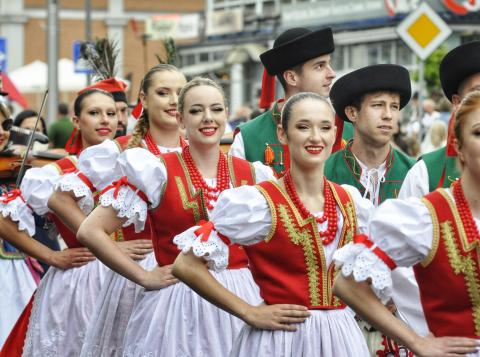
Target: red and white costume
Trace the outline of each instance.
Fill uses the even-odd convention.
[[[82,351],[80,356],[121,355],[125,331],[133,308],[134,302],[140,290],[139,286],[113,271],[109,270],[106,275],[96,303],[92,318],[88,325]],[[85,149],[79,157],[78,162],[86,170],[81,172],[97,187],[105,188],[112,182],[121,179],[121,173],[116,164],[119,155],[126,149],[130,136],[125,136],[112,141],[108,140],[98,145]],[[62,177],[59,187],[64,191],[73,191],[76,196],[88,201],[93,201],[93,194],[88,188],[84,181],[78,179],[78,174],[69,174]],[[132,226],[123,228],[121,240],[151,239],[152,231],[147,220],[147,228],[136,234]],[[151,270],[157,265],[153,251],[144,259],[138,262],[144,269]],[[169,148],[158,146],[159,153],[180,152],[183,147]]]
[[[118,216],[126,219],[125,225],[133,224],[137,231],[144,229],[145,221],[149,216],[154,231],[153,242],[156,260],[160,266],[172,264],[179,252],[172,240],[173,236],[202,220],[208,220],[207,204],[201,192],[195,190],[188,168],[180,153],[169,153],[159,159],[144,149],[135,148],[124,151],[119,157],[118,163],[122,173],[128,180],[123,179],[123,185],[118,185],[102,195],[101,204],[105,206],[111,206],[118,211]],[[128,324],[124,342],[124,356],[150,355],[161,356],[185,355],[192,356],[227,356],[234,340],[243,325],[242,321],[220,310],[201,298],[182,282],[156,291],[146,291],[142,289],[135,302],[132,315]],[[225,287],[252,303],[260,303],[258,290],[247,267],[247,259],[242,249],[233,246],[229,269],[221,273],[212,272]],[[240,159],[229,157],[227,162],[231,186],[254,183],[274,177],[271,169],[262,165],[252,164]],[[211,187],[216,187],[216,179],[206,179],[207,184]],[[214,199],[208,204],[215,204]]]
[[[261,330],[245,325],[234,345],[230,356],[369,356],[364,338],[354,318],[354,313],[332,294],[332,287],[335,270],[332,261],[332,256],[337,249],[350,241],[355,232],[365,232],[372,205],[355,188],[328,183],[332,189],[338,220],[338,226],[333,240],[324,246],[319,232],[325,232],[329,222],[318,223],[313,217],[304,219],[290,197],[274,181],[267,181],[253,187],[246,186],[225,191],[220,197],[208,223],[198,232],[198,225],[176,236],[173,241],[185,252],[191,251],[197,256],[202,257],[217,271],[225,268],[229,253],[227,243],[243,245],[249,259],[249,265],[256,282],[259,286],[262,299],[268,304],[297,304],[307,306],[312,314],[304,323],[298,324],[296,332]],[[318,212],[313,215],[320,218],[324,212]]]
[[[92,312],[107,269],[101,262],[95,260],[79,268],[74,268],[66,270],[51,267],[43,278],[35,294],[23,351],[23,356],[55,356],[78,355],[82,346],[86,327]],[[35,232],[33,212],[42,215],[49,213],[47,202],[63,174],[77,170],[77,161],[75,157],[68,157],[40,168],[33,168],[27,171],[21,185],[21,195],[6,204],[0,204],[0,209],[4,217],[10,216],[13,221],[17,222],[19,229],[26,231],[31,237]],[[55,222],[58,230],[68,248],[81,247],[75,236],[57,217],[50,213],[51,217]],[[86,210],[93,205],[93,200],[80,199],[79,204],[81,209]],[[78,179],[88,181],[83,175],[79,175]],[[96,190],[88,182],[89,189]]]
[[[348,245],[336,253],[334,258],[337,264],[342,266],[342,273],[347,276],[352,274],[356,281],[371,279],[373,290],[382,301],[386,301],[392,294],[392,271],[396,266],[403,267],[412,266],[419,286],[422,312],[430,330],[435,336],[464,336],[478,339],[480,335],[480,316],[476,313],[480,306],[480,273],[478,265],[478,241],[472,239],[472,235],[464,229],[465,222],[460,216],[451,189],[438,189],[421,199],[411,198],[404,200],[390,200],[383,203],[373,217],[370,224],[370,239],[359,239],[357,244]],[[480,221],[474,218],[475,228],[479,227]],[[480,352],[472,355],[480,357]]]

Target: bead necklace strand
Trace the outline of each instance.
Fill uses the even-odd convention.
[[[319,234],[322,239],[322,245],[329,245],[335,238],[338,227],[338,218],[336,208],[336,204],[330,187],[325,177],[324,178],[324,212],[322,217],[315,217],[302,203],[297,193],[290,171],[287,171],[284,177],[284,182],[287,193],[290,197],[304,219],[310,217],[314,217],[316,222],[321,224],[328,220],[327,230],[323,232],[319,232]]]
[[[146,143],[147,148],[150,152],[156,156],[162,155],[156,143],[151,135],[150,130],[147,130],[147,132],[145,135],[144,139]],[[181,137],[180,138],[180,146],[182,150],[188,145],[185,140]]]
[[[471,211],[467,201],[465,197],[463,189],[461,185],[461,179],[460,179],[453,183],[452,188],[453,194],[457,207],[459,214],[461,219],[467,236],[467,240],[471,243],[476,241],[480,239],[480,235],[478,229],[476,225]]]
[[[219,160],[217,166],[217,177],[216,186],[212,188],[206,182],[199,171],[192,157],[188,146],[183,150],[182,155],[188,169],[192,183],[196,190],[201,190],[206,207],[210,210],[214,209],[211,201],[216,202],[220,193],[226,189],[228,189],[230,184],[230,179],[227,160],[225,154],[220,152]]]

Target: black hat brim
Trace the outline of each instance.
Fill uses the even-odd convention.
[[[345,121],[350,121],[345,113],[345,108],[350,105],[358,98],[366,94],[384,91],[386,91],[400,94],[400,110],[409,102],[411,95],[411,84],[408,70],[402,66],[386,64],[365,67],[347,74],[336,81],[332,87],[330,93],[330,98],[333,106],[337,114]]]
[[[281,73],[293,67],[303,63],[309,60],[323,55],[332,53],[334,50],[334,45],[333,36],[331,28],[325,28],[307,33],[281,45],[268,50],[260,55],[261,61],[268,73],[273,76]]]
[[[475,41],[457,47],[451,51],[442,59],[439,70],[440,74],[440,79],[443,91],[447,99],[451,101],[454,94],[458,94],[459,88],[463,81],[470,76],[480,72],[480,41]]]

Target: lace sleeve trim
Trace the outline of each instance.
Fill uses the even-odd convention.
[[[13,222],[18,222],[18,230],[25,231],[32,237],[35,233],[35,223],[33,215],[33,210],[26,202],[24,198],[20,189],[15,189],[0,196],[0,212],[4,218],[10,217]]]
[[[81,199],[77,202],[81,210],[86,214],[90,213],[94,207],[94,200],[92,188],[88,186],[86,182],[76,173],[71,173],[63,176],[57,185],[56,189],[66,192],[73,192],[76,198],[80,198]]]
[[[184,254],[189,252],[191,250],[195,256],[200,257],[206,260],[209,268],[216,271],[222,271],[228,267],[229,253],[228,242],[225,237],[222,238],[214,229],[212,222],[207,222],[199,226],[195,226],[180,234],[174,237],[173,241]],[[211,224],[211,228],[207,227]]]
[[[117,189],[113,187],[108,187],[104,190],[102,192],[100,199],[100,204],[105,207],[112,206],[117,212],[118,217],[127,219],[123,226],[126,227],[133,223],[135,228],[136,233],[140,232],[144,229],[148,210],[147,202],[139,196],[138,191],[133,190],[130,186],[122,186]]]
[[[341,267],[342,275],[347,276],[352,275],[357,282],[369,280],[372,282],[371,288],[380,300],[384,303],[388,302],[392,295],[392,286],[391,269],[371,250],[363,244],[351,243],[336,251],[333,258],[337,267]]]

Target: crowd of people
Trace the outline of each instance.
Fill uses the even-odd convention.
[[[417,135],[424,135],[423,155],[417,161],[396,142],[403,110],[412,98],[410,73],[402,65],[373,64],[337,78],[331,62],[335,47],[331,29],[292,28],[283,32],[260,58],[265,68],[260,106],[268,109],[250,121],[251,110],[242,107],[229,122],[228,99],[218,82],[199,76],[190,80],[174,65],[160,64],[151,68],[141,81],[135,128],[128,134],[126,84],[112,77],[81,90],[74,101],[72,121],[63,105],[49,137],[69,154],[47,165],[28,169],[17,188],[15,174],[1,179],[0,216],[0,349],[0,356],[398,356],[480,356],[480,272],[479,268],[480,178],[480,41],[463,44],[448,52],[438,69],[443,91],[453,107],[447,129],[431,100],[423,102],[425,115]],[[13,126],[35,128],[36,113],[27,112],[13,120],[9,108],[0,102],[0,151],[29,157],[24,148],[9,146]],[[228,155],[219,147],[228,126],[236,130]],[[275,80],[281,84],[286,96],[275,101]],[[63,250],[49,244],[58,234],[66,246]],[[59,133],[68,130],[69,122],[73,129],[66,140]]]

